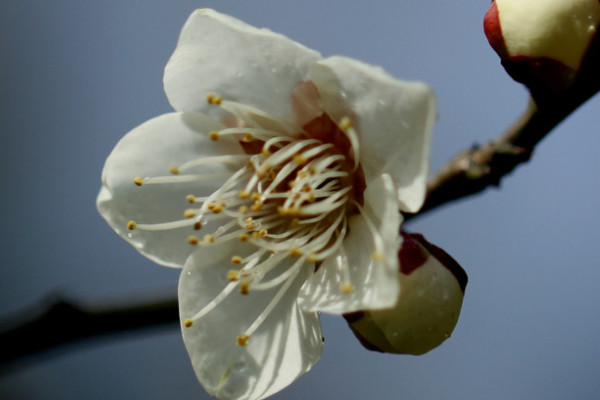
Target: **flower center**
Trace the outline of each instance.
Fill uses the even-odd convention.
[[[127,225],[130,230],[159,230],[191,227],[197,232],[213,221],[217,222],[217,228],[201,237],[195,234],[188,236],[189,245],[212,245],[236,239],[253,244],[256,251],[246,256],[232,254],[231,263],[241,267],[227,272],[229,283],[218,296],[195,315],[184,322],[187,327],[213,309],[236,288],[241,294],[279,288],[273,299],[257,319],[237,340],[238,344],[245,345],[252,332],[256,330],[287,290],[304,265],[316,263],[317,268],[324,259],[338,251],[346,234],[349,216],[360,211],[365,187],[364,175],[358,161],[358,141],[350,119],[344,118],[336,124],[325,112],[300,127],[250,106],[207,95],[208,102],[225,110],[228,115],[226,128],[207,133],[212,140],[218,140],[231,135],[242,147],[244,154],[226,155],[199,158],[169,169],[172,176],[135,178],[135,185],[189,182],[208,178],[202,172],[202,167],[211,164],[238,164],[239,168],[228,174],[220,188],[209,194],[190,194],[185,197],[189,203],[198,207],[185,209],[182,220],[156,224],[139,224],[131,220]],[[353,287],[347,270],[340,291],[351,294]],[[289,258],[293,260],[286,263],[287,267],[281,268],[282,262]]]

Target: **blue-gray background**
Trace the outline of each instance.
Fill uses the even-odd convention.
[[[494,137],[519,114],[526,104],[526,92],[507,77],[483,37],[481,21],[489,0],[369,1],[355,0],[87,1],[4,0],[0,6],[0,315],[8,315],[57,291],[86,301],[107,303],[152,294],[168,297],[175,292],[178,271],[153,265],[111,232],[96,212],[94,204],[103,162],[121,135],[151,117],[171,110],[162,91],[162,70],[173,49],[183,22],[195,7],[213,7],[259,26],[269,27],[328,55],[343,54],[382,66],[398,77],[425,80],[436,88],[440,105],[431,165],[434,169],[462,148]],[[598,116],[600,101],[596,98],[569,118],[540,145],[533,161],[506,178],[500,190],[494,189],[429,214],[408,226],[449,251],[468,270],[470,278],[461,318],[451,340],[422,357],[384,355],[365,351],[357,342],[340,317],[323,316],[326,347],[319,365],[274,399],[594,399],[600,392],[600,335],[598,246],[600,146]],[[72,347],[70,352],[38,362],[0,377],[0,399],[208,399],[194,376],[176,326],[157,331]]]

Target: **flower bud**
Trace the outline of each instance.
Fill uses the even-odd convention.
[[[398,275],[400,286],[400,294],[394,307],[389,309],[360,311],[343,315],[359,340],[367,349],[382,352],[419,355],[425,353],[439,345],[450,336],[458,320],[467,281],[467,274],[456,261],[443,250],[427,241],[421,234],[408,234],[403,232],[402,248],[399,252],[400,268]]]
[[[500,57],[503,66],[512,78],[524,84],[533,92],[561,91],[570,87],[581,68],[600,21],[600,0],[493,0],[484,18],[484,30],[490,44]]]

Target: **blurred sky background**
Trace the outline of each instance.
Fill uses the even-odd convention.
[[[490,0],[386,0],[281,0],[159,1],[3,0],[0,9],[0,319],[58,292],[86,302],[104,304],[114,301],[175,294],[179,271],[155,265],[114,234],[94,209],[104,160],[118,140],[130,129],[152,117],[171,110],[162,89],[162,71],[175,46],[181,26],[194,8],[211,7],[258,26],[267,26],[327,55],[342,54],[380,65],[397,77],[427,81],[436,89],[440,107],[431,163],[434,171],[459,150],[498,135],[526,106],[526,91],[506,75],[484,37],[481,22]],[[340,317],[322,316],[326,345],[319,365],[272,399],[281,400],[304,399],[596,399],[600,390],[600,291],[599,244],[600,98],[595,98],[564,122],[538,148],[533,160],[505,179],[502,187],[442,208],[410,223],[408,229],[420,232],[453,255],[468,272],[470,279],[460,320],[452,338],[431,353],[419,357],[378,354],[363,349]],[[194,376],[177,326],[88,343],[0,375],[0,398],[9,400],[132,399],[209,399]]]

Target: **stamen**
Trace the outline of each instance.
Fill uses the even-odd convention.
[[[343,210],[332,225],[315,240],[309,244],[311,248],[312,254],[312,261],[321,261],[328,257],[340,249],[346,234],[347,228],[347,218],[345,218],[345,210]],[[335,242],[327,247],[325,251],[317,252],[328,244],[333,233],[337,233],[337,237]],[[338,230],[340,223],[342,224],[342,228]]]
[[[249,294],[249,282],[241,282],[240,284],[240,288],[239,290],[240,294],[245,295]]]
[[[354,286],[350,283],[342,283],[341,288],[342,292],[345,294],[351,294],[354,290]]]
[[[129,221],[127,224],[127,228],[128,230],[132,230],[136,229],[137,225],[135,221]]]
[[[236,270],[229,270],[227,274],[227,279],[232,282],[234,282],[238,280],[239,278],[239,272]]]
[[[220,105],[222,102],[222,98],[211,93],[210,93],[206,95],[206,99],[209,104],[216,105]]]
[[[232,256],[231,261],[232,263],[237,264],[241,264],[242,260],[242,257],[238,256]]]
[[[303,255],[303,253],[299,248],[295,247],[289,250],[289,256],[292,257],[299,257]]]
[[[263,164],[257,172],[258,175],[263,175],[267,170],[273,166],[277,165],[288,159],[292,158],[294,154],[298,153],[302,149],[313,144],[317,144],[322,143],[316,139],[306,139],[292,142],[285,146],[281,149],[274,153],[265,160]]]
[[[343,131],[347,131],[346,130],[352,127],[352,123],[349,117],[345,116],[346,117],[343,117],[339,124],[339,128]]]
[[[295,268],[292,274],[288,278],[258,317],[254,321],[240,337],[245,337],[249,338],[259,327],[273,310],[278,303],[285,294],[295,279],[301,268]]]
[[[203,239],[204,243],[211,244],[209,243],[214,243],[215,239],[213,235],[209,234],[206,234]]]
[[[253,126],[259,125],[269,129],[269,126],[262,126],[266,123],[269,125],[276,125],[277,131],[288,135],[296,133],[297,127],[293,124],[285,120],[265,111],[248,105],[227,100],[221,101],[221,107]]]
[[[188,243],[192,245],[198,245],[199,241],[199,238],[195,236],[189,236],[188,239]]]
[[[235,155],[229,155],[209,157],[204,157],[192,160],[182,164],[179,166],[179,170],[182,171],[190,169],[194,167],[206,165],[211,164],[241,164],[247,162],[251,156],[244,154],[237,154]]]
[[[184,217],[187,218],[192,218],[196,216],[196,210],[194,209],[186,209],[183,214]]]
[[[305,259],[306,258],[302,258],[297,261],[289,268],[278,276],[274,278],[267,282],[263,282],[258,284],[254,284],[252,287],[253,290],[260,290],[262,291],[271,289],[274,287],[278,286],[282,283],[286,281],[293,275],[295,276],[302,265],[304,265]]]
[[[353,173],[358,168],[359,162],[359,146],[358,136],[352,125],[352,123],[349,117],[345,117],[340,121],[339,128],[344,132],[350,143],[350,147],[352,151],[352,156],[354,164]]]
[[[138,177],[134,179],[134,183],[138,186],[149,184],[159,184],[182,183],[197,182],[209,180],[214,179],[219,179],[228,178],[233,175],[229,172],[223,172],[225,173],[203,174],[172,175],[166,176],[148,177],[144,178]]]
[[[241,335],[236,338],[237,345],[242,346],[242,347],[246,346],[250,338],[250,336],[248,335]]]
[[[174,175],[178,175],[180,172],[179,168],[176,166],[172,166],[169,168],[169,172]]]
[[[140,224],[136,223],[135,229],[139,230],[150,231],[156,231],[169,230],[181,228],[185,227],[194,226],[197,224],[201,224],[201,222],[190,218],[186,219],[166,222],[162,223],[148,224]]]

